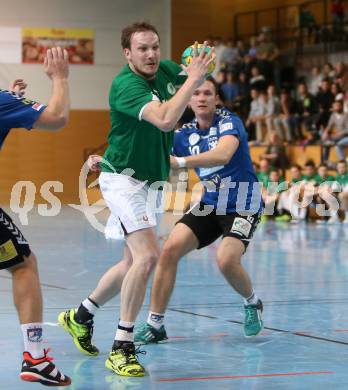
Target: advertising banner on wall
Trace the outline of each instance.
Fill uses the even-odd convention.
[[[69,62],[72,64],[94,64],[94,30],[88,29],[49,28],[22,28],[22,63],[42,63],[47,49],[54,46],[59,46],[66,49],[69,54]]]

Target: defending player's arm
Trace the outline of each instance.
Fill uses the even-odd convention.
[[[38,128],[50,130],[55,130],[65,126],[67,123],[69,116],[70,102],[68,80],[69,69],[68,64],[68,52],[59,47],[47,50],[44,65],[44,69],[47,75],[52,81],[53,90],[47,106],[33,126],[34,128]]]
[[[194,56],[189,66],[186,67],[182,65],[188,76],[185,82],[176,94],[169,100],[163,103],[156,101],[151,102],[147,104],[142,113],[142,119],[146,120],[164,132],[172,131],[185,110],[194,91],[199,87],[208,71],[209,64],[215,59],[214,48],[207,54],[204,48],[207,46],[207,42],[205,42],[200,54],[197,54],[197,42],[195,42],[195,51]]]
[[[199,154],[185,157],[171,157],[171,167],[174,168],[183,168],[181,167],[194,168],[198,167],[202,168],[209,167],[213,167],[221,165],[226,165],[230,161],[237,149],[239,145],[239,141],[237,137],[233,135],[225,135],[219,139],[217,146],[213,149]]]

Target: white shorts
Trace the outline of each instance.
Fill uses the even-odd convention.
[[[129,176],[115,173],[102,172],[99,177],[99,184],[104,199],[111,212],[110,216],[105,229],[105,234],[106,238],[119,239],[132,232],[142,229],[154,227],[157,225],[156,214],[163,212],[163,192],[153,190],[144,182],[140,181]]]

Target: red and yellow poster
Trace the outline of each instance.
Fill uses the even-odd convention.
[[[69,62],[72,64],[94,64],[94,30],[88,29],[47,28],[22,28],[22,63],[42,63],[43,61],[46,50],[54,46],[59,46],[67,50],[69,54]]]

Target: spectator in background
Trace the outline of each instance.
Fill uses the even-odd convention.
[[[339,84],[342,90],[344,91],[348,90],[348,73],[347,66],[342,62],[338,62],[335,67],[335,69],[334,82]]]
[[[279,170],[275,169],[271,169],[269,176],[269,181],[266,186],[262,187],[262,197],[264,201],[265,207],[265,213],[262,220],[266,220],[268,215],[276,217],[279,216],[278,208],[278,204],[282,191],[287,190],[287,185],[281,177]]]
[[[245,121],[248,116],[250,103],[249,96],[250,98],[250,86],[245,72],[241,71],[239,74],[238,78],[239,97],[237,100],[236,104],[238,104],[238,110],[240,115],[244,121]]]
[[[239,58],[244,58],[244,57],[247,53],[247,51],[244,44],[243,40],[238,40],[236,45],[238,50]]]
[[[300,9],[300,29],[303,42],[306,42],[307,44],[311,44],[313,39],[312,38],[314,32],[314,42],[318,41],[317,40],[317,24],[313,13],[309,8],[308,10],[308,5],[304,4],[303,4]]]
[[[246,73],[248,80],[251,76],[251,71],[253,67],[257,65],[256,61],[251,56],[247,54],[248,55],[245,55],[240,66],[240,72],[242,72]]]
[[[291,97],[289,93],[286,89],[282,89],[280,96],[280,112],[279,116],[275,120],[277,125],[280,129],[281,134],[283,134],[283,139],[290,143],[293,139],[300,139],[301,137],[297,131],[296,120],[294,115],[296,111],[296,102]]]
[[[226,48],[224,50],[221,55],[221,65],[226,71],[231,72],[236,72],[238,67],[238,63],[240,59],[239,54],[238,48],[235,47],[234,42],[232,39],[228,39],[226,44]]]
[[[317,129],[324,128],[327,126],[330,116],[330,112],[332,105],[334,101],[334,97],[331,91],[331,86],[329,78],[324,78],[321,83],[320,90],[316,96],[316,100],[318,104],[319,112],[317,116],[316,123]]]
[[[324,143],[323,160],[325,162],[327,162],[329,158],[329,151],[331,146],[336,145],[336,151],[339,160],[345,160],[345,155],[344,150],[347,145],[348,147],[348,113],[343,113],[343,104],[342,100],[336,100],[333,105],[333,112],[330,117],[328,124],[322,135],[323,145]]]
[[[267,136],[269,137],[272,131],[275,130],[277,131],[279,136],[283,139],[282,134],[281,128],[277,119],[280,114],[280,102],[279,98],[276,94],[276,91],[274,85],[270,85],[267,89],[267,93],[266,114]]]
[[[317,129],[315,125],[315,121],[317,113],[317,108],[314,96],[309,93],[307,87],[305,83],[302,82],[298,84],[297,92],[296,111],[297,116],[296,116],[298,131],[302,139],[302,126],[304,126],[307,133],[307,143],[312,143],[318,138],[318,134]]]
[[[307,207],[301,203],[303,199],[304,193],[304,183],[300,165],[295,164],[291,166],[290,171],[290,177],[289,188],[287,191],[283,191],[280,195],[278,203],[278,210],[281,215],[283,211],[282,216],[276,218],[277,221],[285,221],[289,220],[284,213],[290,214],[292,218],[291,222],[296,223],[305,220],[307,215]]]
[[[257,37],[253,36],[252,36],[249,41],[250,45],[248,52],[248,54],[251,58],[255,60],[257,57]]]
[[[328,174],[328,168],[326,164],[320,164],[318,168],[318,172],[316,180],[317,190],[313,201],[317,204],[325,204],[325,209],[329,211],[330,217],[328,223],[334,223],[338,221],[337,211],[328,199],[332,199],[327,195],[332,193],[334,187],[333,187],[335,179],[334,177]],[[326,220],[325,216],[320,216],[318,222]]]
[[[274,79],[274,63],[278,58],[280,53],[278,48],[276,44],[271,40],[270,32],[262,32],[259,36],[259,44],[257,47],[257,58],[261,67],[262,73],[265,77],[268,83],[272,82]]]
[[[309,184],[316,185],[317,183],[318,176],[316,171],[316,167],[314,161],[312,160],[308,160],[305,164],[304,169],[303,180],[304,180]]]
[[[337,83],[332,83],[331,86],[330,90],[334,98],[335,101],[337,97],[337,96],[341,96],[342,92],[342,90],[339,84]]]
[[[269,164],[273,167],[279,170],[282,170],[283,174],[288,166],[288,160],[284,146],[282,143],[278,134],[276,131],[272,131],[269,137],[269,141],[265,153],[261,156],[263,160],[264,159],[268,160]]]
[[[260,95],[259,91],[253,87],[250,94],[252,99],[251,104],[251,108],[246,122],[246,126],[249,136],[249,140],[255,140],[257,144],[261,144],[263,141],[262,126],[262,122],[265,118],[266,112],[266,104],[264,96]]]
[[[232,72],[227,72],[226,75],[226,79],[225,83],[222,84],[221,88],[224,98],[226,106],[230,109],[232,109],[233,103],[240,95],[239,86],[235,78],[235,74]]]
[[[330,63],[324,63],[322,71],[323,79],[329,79],[329,81],[333,80],[335,76],[335,71],[333,65]]]
[[[342,160],[337,163],[337,171],[335,179],[336,181],[340,186],[340,191],[338,195],[338,197],[340,205],[340,208],[345,214],[344,224],[348,224],[348,179],[347,164],[345,160]]]
[[[216,59],[216,66],[214,71],[212,74],[213,77],[216,78],[218,74],[222,67],[222,62],[221,58],[223,53],[226,48],[226,47],[221,37],[214,37],[213,41],[214,49],[215,47]]]
[[[315,95],[318,93],[319,89],[322,79],[322,75],[320,71],[320,67],[316,66],[314,66],[311,71],[311,74],[308,79],[308,88],[309,92],[313,95]]]
[[[260,70],[258,66],[254,65],[251,69],[250,88],[252,89],[256,89],[259,91],[265,90],[266,88],[266,80],[264,76],[260,72]]]
[[[332,0],[331,9],[332,20],[333,28],[333,38],[336,40],[342,40],[343,38],[344,26],[344,22],[345,12],[343,0]]]
[[[271,169],[271,167],[269,161],[266,159],[262,158],[260,161],[258,170],[256,174],[259,182],[263,184],[264,187],[267,187],[269,180],[269,176]]]

